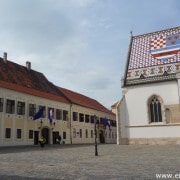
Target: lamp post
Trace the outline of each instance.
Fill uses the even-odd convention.
[[[97,131],[96,127],[97,123],[97,119],[96,115],[94,115],[94,119],[95,127],[95,156],[98,156],[97,145]]]

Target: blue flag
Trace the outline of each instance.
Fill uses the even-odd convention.
[[[111,129],[110,128],[110,124],[108,123],[108,119],[106,117],[102,119],[102,123],[106,129],[106,126],[108,126],[110,131]]]
[[[43,114],[44,107],[41,107],[38,112],[34,115],[33,120],[35,120],[41,118]]]

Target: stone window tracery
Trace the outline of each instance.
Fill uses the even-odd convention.
[[[156,122],[162,122],[162,114],[161,107],[161,103],[157,96],[153,96],[153,97],[150,102],[149,109],[150,107],[150,121],[151,123]]]

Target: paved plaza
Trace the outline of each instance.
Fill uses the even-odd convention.
[[[134,179],[157,179],[155,174],[164,174],[170,173],[174,175],[176,174],[180,174],[180,145],[127,145],[105,144],[103,145],[98,145],[98,150],[99,156],[95,156],[94,145],[65,145],[45,146],[43,149],[38,146],[12,147],[5,148],[1,146],[0,151],[0,180],[38,180],[59,179],[74,180],[78,179],[83,180],[92,180],[101,179],[105,180]]]

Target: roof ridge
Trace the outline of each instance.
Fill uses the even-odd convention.
[[[137,37],[146,36],[148,35],[162,33],[163,32],[175,30],[180,28],[180,26],[178,26],[176,27],[164,29],[158,31],[154,31],[149,33],[141,34],[133,36],[133,37]]]

